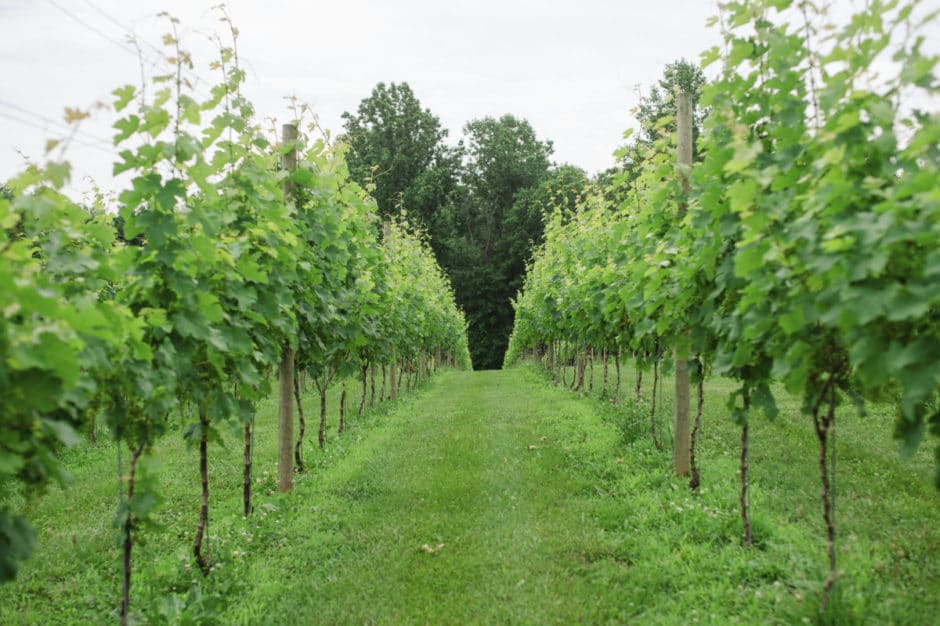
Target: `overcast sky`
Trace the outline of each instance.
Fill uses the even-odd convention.
[[[378,81],[408,81],[424,107],[429,108],[456,139],[469,119],[508,113],[528,119],[540,138],[553,140],[556,162],[570,162],[593,172],[609,167],[623,131],[634,124],[629,111],[637,102],[637,86],[646,89],[660,77],[665,64],[682,57],[697,61],[700,52],[720,41],[717,29],[705,27],[716,6],[712,0],[305,0],[229,0],[229,10],[241,33],[238,46],[248,77],[246,92],[260,115],[288,119],[285,97],[293,95],[310,104],[325,127],[340,132],[342,111],[353,111]],[[0,181],[21,168],[24,155],[42,161],[46,139],[64,134],[57,123],[66,105],[87,108],[96,101],[110,102],[110,90],[125,83],[139,84],[140,69],[136,53],[125,41],[132,32],[140,40],[150,74],[168,24],[156,12],[166,10],[180,18],[185,47],[193,51],[203,93],[214,78],[207,65],[214,57],[206,34],[225,33],[212,6],[219,0],[164,1],[98,0],[0,0]],[[89,176],[111,189],[109,145],[113,114],[103,110],[85,124],[66,156],[74,165],[74,189],[87,189]]]

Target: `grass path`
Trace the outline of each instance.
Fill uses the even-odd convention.
[[[599,400],[600,373],[591,398],[550,385],[532,366],[494,372],[441,371],[428,384],[349,422],[346,434],[335,435],[339,388],[331,391],[330,430],[326,449],[319,450],[313,436],[305,443],[306,474],[298,475],[293,493],[282,495],[276,491],[276,404],[270,399],[259,408],[255,444],[255,511],[247,520],[241,514],[241,444],[238,423],[220,428],[223,444],[210,447],[210,547],[215,570],[204,578],[192,564],[191,547],[199,500],[198,457],[176,432],[162,439],[147,463],[164,499],[154,516],[155,527],[140,528],[135,548],[132,605],[137,623],[162,624],[863,624],[934,624],[940,609],[940,498],[934,487],[932,449],[925,445],[912,459],[899,458],[891,433],[891,407],[873,406],[860,418],[849,405],[839,408],[838,546],[840,577],[829,616],[818,616],[819,591],[827,570],[820,508],[816,442],[797,399],[780,392],[781,415],[773,423],[756,414],[751,421],[751,512],[757,546],[742,549],[738,501],[738,429],[728,417],[724,401],[733,384],[722,379],[708,382],[700,454],[704,485],[695,496],[670,471],[670,452],[655,450],[649,441],[648,395],[639,406],[633,400],[632,369],[626,367],[620,404]],[[118,533],[112,525],[117,489],[117,449],[104,441],[67,450],[62,461],[74,478],[71,488],[17,501],[37,529],[40,544],[14,583],[0,587],[0,624],[115,624],[121,578]],[[671,408],[667,393],[658,419],[668,443]]]
[[[586,487],[585,478],[565,464],[565,456],[541,422],[550,416],[585,413],[585,403],[562,391],[546,389],[523,371],[446,373],[410,406],[414,413],[403,415],[370,437],[369,445],[348,458],[317,489],[321,503],[313,513],[327,522],[293,546],[291,562],[258,558],[253,578],[272,582],[253,591],[259,601],[279,592],[282,599],[263,611],[276,622],[367,623],[567,623],[616,619],[621,613],[603,576],[585,578],[582,567],[598,555],[585,555],[577,548],[602,529],[586,518],[578,493]],[[286,566],[293,572],[288,583],[276,573]],[[611,557],[610,567],[625,567]],[[250,600],[245,605],[263,606]]]

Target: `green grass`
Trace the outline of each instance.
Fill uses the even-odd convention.
[[[787,624],[818,621],[819,590],[826,566],[815,437],[796,400],[785,397],[775,423],[757,417],[752,424],[752,511],[758,547],[742,549],[737,503],[738,432],[723,407],[729,381],[709,383],[701,449],[704,488],[695,496],[671,474],[669,453],[656,451],[649,441],[647,409],[629,403],[634,372],[625,367],[621,403],[600,398],[600,369],[595,370],[595,393],[588,398],[550,385],[531,367],[495,372],[443,372],[423,388],[357,422],[341,437],[332,436],[325,452],[315,450],[315,431],[306,455],[309,468],[288,497],[275,493],[275,405],[264,404],[257,420],[256,513],[245,521],[240,514],[240,445],[236,435],[211,450],[211,549],[218,569],[205,579],[190,562],[199,496],[197,455],[173,435],[160,444],[152,466],[166,498],[156,518],[163,528],[146,530],[136,551],[133,605],[140,620],[155,623],[289,624],[302,623],[424,624],[729,623]],[[933,463],[926,449],[906,461],[898,457],[887,411],[875,409],[864,419],[847,410],[839,412],[837,514],[840,578],[829,619],[840,623],[927,624],[940,612],[940,498],[932,486]],[[120,594],[118,535],[111,525],[117,492],[115,448],[101,444],[69,450],[65,463],[76,478],[69,492],[56,489],[27,503],[28,513],[40,533],[40,545],[16,582],[0,587],[0,623],[101,623],[113,618]],[[660,423],[668,439],[671,383],[667,379]],[[311,395],[304,405],[314,415],[317,401]]]

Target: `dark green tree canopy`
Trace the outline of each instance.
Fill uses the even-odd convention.
[[[371,189],[383,217],[396,215],[403,207],[412,221],[423,226],[439,263],[449,273],[458,302],[466,312],[474,364],[482,368],[500,367],[514,315],[509,302],[520,286],[533,243],[540,241],[544,226],[540,206],[556,195],[578,193],[586,179],[583,172],[571,166],[551,169],[552,142],[539,139],[528,121],[509,115],[472,120],[463,128],[463,138],[455,147],[444,144],[448,134],[428,108],[423,108],[407,83],[379,83],[353,113],[344,113],[345,140],[350,146],[348,161],[352,179]]]
[[[515,235],[507,239],[506,260],[513,263],[508,268],[508,274],[513,277],[513,287],[517,290],[521,288],[525,265],[535,247],[542,243],[543,239],[546,207],[558,207],[567,212],[575,212],[591,186],[591,182],[583,169],[569,164],[562,164],[551,168],[549,176],[537,185],[520,190],[516,195],[504,224],[504,230]]]
[[[380,215],[385,217],[397,214],[400,206],[404,207],[428,229],[434,239],[438,234],[440,218],[436,213],[446,203],[456,184],[459,155],[443,143],[448,133],[429,109],[423,108],[408,83],[378,83],[370,95],[361,102],[355,114],[348,112],[343,114],[345,132],[342,138],[349,144],[350,150],[347,156],[351,177],[362,185],[373,185],[372,194],[377,202]]]
[[[524,197],[550,177],[552,142],[539,140],[534,130],[526,120],[505,115],[499,118],[488,117],[471,121],[464,128],[465,163],[461,178],[464,188],[454,207],[454,236],[448,245],[449,253],[444,263],[451,273],[458,302],[466,311],[473,362],[479,368],[500,368],[514,317],[510,301],[520,285],[532,243],[541,237],[542,225],[541,216]]]
[[[497,242],[502,235],[512,237],[515,233],[503,233],[505,217],[515,201],[516,194],[522,190],[537,185],[547,177],[553,148],[551,141],[540,141],[528,121],[505,115],[500,118],[487,117],[471,121],[464,127],[466,162],[463,177],[473,211],[465,214],[475,227],[467,230],[480,245],[485,258],[498,250]]]

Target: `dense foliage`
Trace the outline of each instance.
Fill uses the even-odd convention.
[[[619,203],[612,206],[602,197],[586,200],[577,216],[555,213],[516,303],[516,321],[506,360],[513,363],[525,350],[564,345],[628,351],[656,364],[665,351],[690,343],[695,366],[739,381],[728,402],[735,420],[742,426],[742,502],[746,544],[751,539],[746,512],[748,418],[756,407],[772,418],[778,412],[769,382],[779,380],[800,397],[820,443],[820,464],[830,560],[829,590],[836,576],[828,449],[836,404],[849,397],[862,407],[866,400],[895,399],[898,409],[896,432],[908,449],[917,446],[929,428],[940,435],[937,395],[940,384],[940,288],[940,196],[936,193],[940,158],[940,114],[904,108],[902,102],[935,99],[940,91],[936,57],[923,53],[915,3],[875,3],[843,25],[825,25],[810,3],[770,0],[726,4],[721,13],[724,44],[703,54],[706,64],[721,59],[724,67],[716,80],[703,88],[702,103],[710,109],[697,148],[701,161],[693,167],[691,194],[683,195],[668,136],[651,143],[638,177],[624,177]],[[890,77],[875,76],[875,68],[890,57],[898,70]]]
[[[172,71],[140,89],[129,85],[115,89],[117,159],[113,171],[130,173],[130,181],[118,196],[118,217],[81,207],[60,192],[69,175],[68,163],[53,162],[29,170],[9,181],[0,203],[0,395],[0,488],[33,492],[53,480],[64,481],[56,459],[58,449],[79,442],[79,431],[95,432],[95,419],[103,420],[110,435],[130,452],[129,465],[119,471],[124,496],[117,520],[124,536],[125,594],[122,618],[127,618],[132,532],[161,501],[158,486],[138,465],[162,434],[178,428],[199,448],[202,499],[193,550],[196,563],[207,573],[213,560],[202,540],[208,521],[209,494],[205,459],[223,421],[246,424],[246,490],[250,483],[250,427],[257,401],[271,393],[272,374],[287,347],[295,353],[298,369],[328,384],[333,375],[357,372],[366,363],[450,363],[469,368],[465,321],[422,235],[401,224],[391,225],[383,241],[374,202],[349,176],[342,147],[301,137],[278,147],[259,131],[251,104],[239,92],[243,77],[235,47],[223,47],[213,67],[223,78],[205,102],[195,99],[182,73],[193,63],[180,47],[171,18]],[[15,577],[18,562],[28,555],[35,539],[27,520],[0,497],[0,581]],[[281,154],[297,153],[297,167],[278,171]]]
[[[552,142],[540,140],[528,122],[510,115],[472,120],[463,128],[463,138],[453,147],[444,143],[448,133],[428,108],[424,110],[407,83],[379,83],[360,104],[355,114],[346,112],[343,140],[349,144],[350,176],[375,194],[381,215],[396,214],[399,206],[407,207],[409,218],[426,231],[438,261],[450,276],[459,305],[467,314],[471,352],[477,368],[499,367],[512,325],[511,297],[518,291],[533,244],[540,242],[543,228],[541,199],[551,195],[582,191],[588,185],[585,173],[572,166],[551,166]]]
[[[350,146],[347,158],[351,178],[370,191],[376,202],[379,215],[384,218],[396,216],[403,207],[430,235],[432,245],[439,254],[452,228],[447,211],[459,183],[461,148],[445,145],[449,133],[429,109],[423,108],[408,83],[377,83],[369,96],[363,99],[355,113],[343,113],[344,131],[341,140]]]

